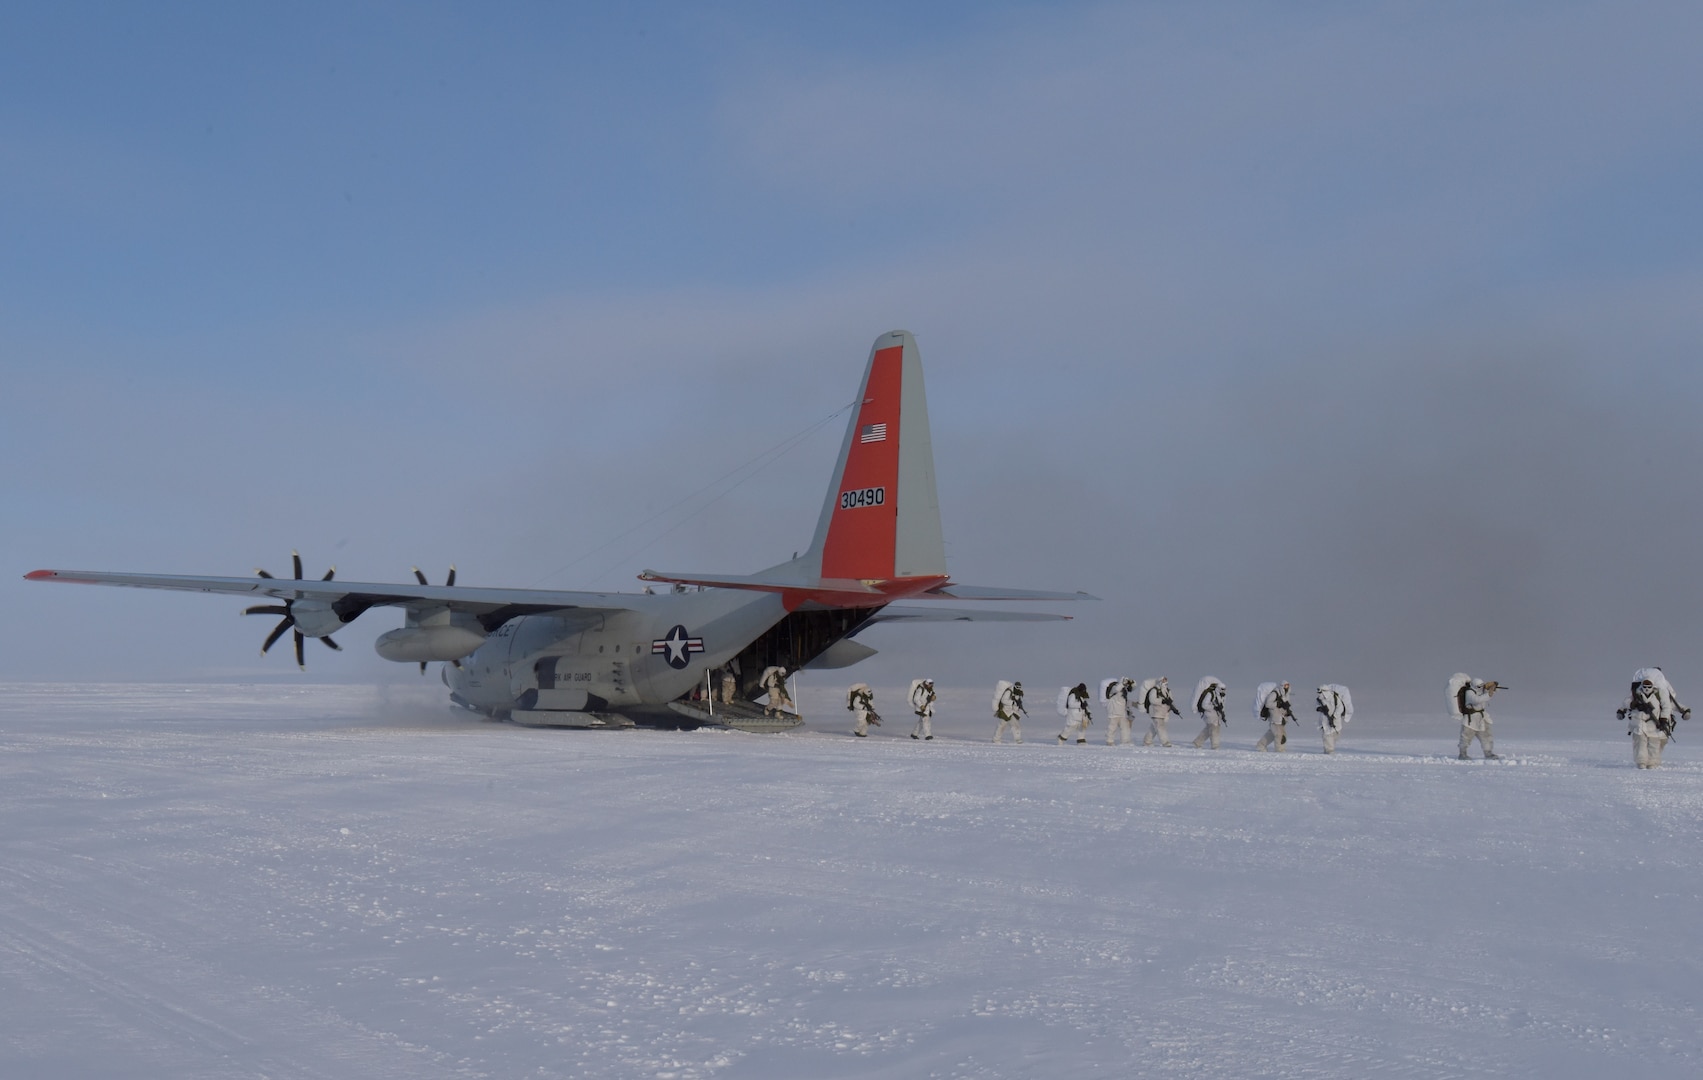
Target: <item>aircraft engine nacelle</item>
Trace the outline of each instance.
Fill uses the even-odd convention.
[[[343,628],[346,624],[345,620],[334,611],[330,602],[316,599],[299,599],[289,603],[289,614],[294,621],[294,627],[307,637],[323,638]]]
[[[456,625],[406,627],[390,631],[380,636],[375,643],[375,649],[383,659],[398,662],[458,661],[476,651],[485,640],[485,635],[476,630]]]

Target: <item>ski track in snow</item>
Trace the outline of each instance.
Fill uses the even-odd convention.
[[[1330,759],[1306,724],[1285,756],[1248,751],[1259,731],[1233,717],[1224,751],[1189,749],[1197,724],[1175,721],[1176,749],[1106,748],[1099,723],[1088,746],[1058,747],[1049,707],[1026,722],[1024,746],[991,746],[986,690],[944,692],[933,744],[912,743],[898,689],[877,690],[889,719],[869,740],[851,740],[837,690],[804,688],[810,727],[791,734],[539,731],[488,723],[447,707],[435,682],[417,688],[6,684],[0,691],[0,1076],[11,1077],[1177,1077],[1688,1077],[1703,1074],[1700,829],[1703,756],[1684,729],[1663,771],[1639,773],[1613,720],[1588,726],[1497,725],[1504,763],[1455,762],[1450,722],[1396,723],[1358,716]]]

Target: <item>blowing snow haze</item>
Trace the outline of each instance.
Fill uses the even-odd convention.
[[[881,628],[860,680],[978,685],[1015,674],[1038,687],[1120,674],[1223,675],[1237,693],[1265,677],[1352,685],[1362,705],[1438,706],[1444,677],[1466,667],[1533,696],[1576,694],[1608,709],[1637,665],[1662,664],[1687,688],[1697,629],[1703,243],[1703,81],[1693,59],[1703,13],[1687,4],[1368,9],[1244,5],[876,5],[830,14],[765,6],[416,12],[405,26],[371,10],[8,10],[0,21],[0,318],[0,555],[0,678],[195,678],[294,674],[287,657],[254,655],[267,628],[216,598],[32,587],[20,575],[39,566],[215,574],[287,567],[290,548],[352,580],[406,580],[411,564],[473,584],[633,589],[644,566],[748,573],[808,542],[841,429],[837,420],[720,498],[668,508],[837,409],[877,333],[909,328],[923,350],[950,567],[961,581],[1096,592],[1068,626]],[[395,677],[369,644],[391,625],[379,613],[338,634],[346,653],[308,656],[315,678]]]

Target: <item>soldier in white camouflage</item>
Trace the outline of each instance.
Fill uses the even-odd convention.
[[[996,744],[1001,743],[1008,728],[1014,732],[1016,744],[1022,742],[1021,719],[1026,713],[1021,681],[1000,681],[996,686],[993,702],[993,712],[998,724],[993,740]]]
[[[850,687],[847,694],[847,709],[853,713],[854,719],[853,734],[857,737],[867,737],[869,727],[872,723],[879,727],[880,719],[873,707],[873,691],[867,683],[859,682]]]
[[[932,718],[937,697],[933,681],[927,678],[914,680],[910,687],[909,698],[911,706],[917,717],[917,723],[911,735],[911,739],[932,740]]]

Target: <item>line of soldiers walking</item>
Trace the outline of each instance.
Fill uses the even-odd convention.
[[[1107,713],[1106,745],[1132,745],[1131,707],[1145,713],[1150,723],[1141,745],[1172,747],[1168,726],[1172,715],[1182,716],[1166,676],[1138,681],[1129,677],[1102,679],[1098,695]],[[1254,698],[1254,714],[1268,726],[1255,749],[1287,751],[1287,725],[1298,722],[1290,698],[1290,683],[1267,682],[1259,685]],[[1223,729],[1228,721],[1228,688],[1220,678],[1208,675],[1198,681],[1190,701],[1203,726],[1191,744],[1196,748],[1220,749]],[[1094,722],[1089,692],[1085,682],[1060,689],[1056,707],[1066,723],[1057,737],[1059,744],[1087,743],[1087,728]],[[1317,689],[1317,706],[1325,753],[1335,753],[1336,739],[1354,712],[1350,690],[1339,684],[1326,684]],[[993,741],[999,742],[1006,728],[1022,710],[1021,683],[1001,683],[996,691],[995,713],[1001,724]],[[1016,690],[1015,704],[1008,688]]]
[[[1144,746],[1172,747],[1168,726],[1171,716],[1182,714],[1165,676],[1138,681],[1127,677],[1101,680],[1099,695],[1107,714],[1106,745],[1133,745],[1131,708],[1138,708],[1150,721],[1142,740]],[[1197,748],[1220,749],[1223,728],[1227,725],[1228,687],[1216,676],[1204,676],[1197,684],[1191,701],[1204,726],[1192,743]],[[1256,749],[1287,750],[1287,725],[1296,721],[1289,697],[1289,683],[1262,683],[1256,694],[1255,713],[1269,725]],[[1001,680],[996,686],[991,707],[997,724],[992,741],[1002,743],[1009,732],[1015,743],[1023,742],[1021,723],[1028,713],[1022,682]],[[1058,691],[1057,710],[1066,723],[1056,739],[1060,744],[1087,743],[1087,730],[1094,720],[1088,685],[1081,683]],[[1333,753],[1338,735],[1354,711],[1349,689],[1336,683],[1318,687],[1318,708],[1326,753]],[[917,720],[911,739],[933,740],[932,719],[938,697],[932,678],[912,680],[908,700]],[[870,726],[881,726],[881,717],[874,707],[874,690],[861,681],[848,688],[845,708],[853,714],[853,736],[867,737]]]
[[[1087,743],[1095,696],[1104,707],[1107,722],[1106,745],[1133,745],[1132,709],[1145,713],[1150,723],[1141,745],[1172,747],[1168,727],[1171,717],[1182,715],[1165,676],[1140,680],[1127,677],[1102,679],[1096,696],[1085,683],[1059,688],[1055,706],[1065,725],[1055,738],[1060,745]],[[1651,667],[1635,671],[1628,698],[1616,715],[1628,723],[1638,769],[1657,768],[1680,719],[1690,719],[1691,709],[1680,701],[1661,668]],[[1503,684],[1457,672],[1448,683],[1451,716],[1460,724],[1458,759],[1467,760],[1476,740],[1485,760],[1497,760],[1489,704]],[[1254,696],[1254,716],[1266,726],[1254,748],[1259,751],[1287,752],[1288,725],[1298,723],[1288,681],[1259,683]],[[1223,681],[1211,675],[1200,678],[1190,701],[1203,726],[1191,745],[1218,750],[1228,718],[1228,689]],[[1345,685],[1330,683],[1317,687],[1315,698],[1324,754],[1334,754],[1339,736],[1355,713],[1351,692]],[[1021,722],[1028,714],[1022,682],[1003,679],[996,684],[992,704],[996,727],[992,741],[999,745],[1010,733],[1015,743],[1023,742]],[[908,701],[917,719],[911,739],[933,740],[932,720],[938,696],[932,679],[913,679]],[[872,688],[861,681],[848,690],[846,708],[854,714],[853,735],[866,738],[870,726],[880,726]]]

